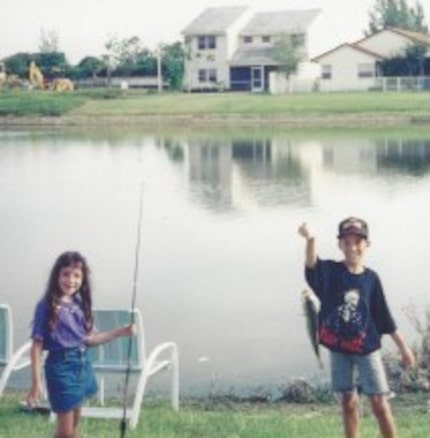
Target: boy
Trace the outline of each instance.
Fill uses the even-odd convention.
[[[400,352],[404,367],[413,366],[415,361],[414,356],[397,329],[385,299],[381,283],[377,274],[363,264],[364,255],[370,244],[367,223],[360,218],[350,217],[339,223],[338,236],[338,245],[344,256],[344,260],[340,262],[319,259],[316,252],[315,237],[305,223],[299,227],[299,234],[306,239],[305,268],[306,280],[321,301],[321,309],[319,315],[319,342],[330,350],[332,390],[341,394],[341,401],[345,434],[346,438],[357,438],[359,418],[358,405],[358,397],[355,389],[353,375],[356,367],[363,391],[370,399],[373,412],[378,421],[381,433],[384,438],[396,438],[396,429],[387,396],[389,390],[380,352],[382,334],[390,334]]]

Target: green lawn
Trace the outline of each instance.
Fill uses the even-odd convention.
[[[342,438],[342,426],[337,405],[329,404],[304,404],[270,403],[266,404],[197,402],[183,402],[179,413],[173,412],[167,404],[154,401],[146,401],[137,429],[133,431],[127,430],[127,436],[134,437],[159,438]],[[0,403],[1,412],[0,431],[0,438],[13,438],[17,437],[38,438],[51,436],[55,426],[42,416],[20,413],[18,407],[19,395],[7,393]],[[411,395],[405,398],[397,397],[392,403],[399,430],[399,438],[425,438],[430,436],[430,415],[427,411],[425,396]],[[107,438],[119,436],[119,422],[115,420],[97,420],[83,419],[81,423],[81,438]],[[360,438],[377,438],[379,435],[375,420],[369,413],[369,405],[365,402]]]
[[[197,118],[201,116],[231,117],[238,116],[244,118],[257,116],[271,120],[277,117],[333,116],[338,117],[359,115],[372,116],[387,116],[428,117],[430,113],[430,93],[388,93],[374,92],[352,93],[318,93],[275,96],[264,94],[238,93],[216,93],[208,94],[164,93],[124,92],[112,89],[79,91],[69,93],[59,93],[48,91],[23,90],[11,91],[0,91],[0,115],[31,116],[58,116],[67,114],[77,116],[118,116],[122,117],[151,115],[160,116],[192,116]]]
[[[158,115],[232,115],[256,115],[269,116],[286,114],[304,116],[308,114],[323,115],[362,114],[366,113],[385,114],[430,115],[430,93],[370,93],[361,93],[299,94],[291,95],[274,96],[263,94],[243,94],[227,93],[205,94],[164,94],[132,95],[122,99],[110,100],[90,100],[74,112],[78,114],[95,115],[122,115],[126,114],[135,115],[149,114]]]

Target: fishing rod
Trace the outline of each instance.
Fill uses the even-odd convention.
[[[135,251],[135,259],[133,277],[132,296],[130,318],[130,325],[135,324],[135,315],[134,311],[135,307],[137,291],[139,267],[141,240],[141,234],[143,211],[144,183],[143,181],[141,184],[139,196],[138,218],[137,225],[137,235]],[[120,437],[124,438],[126,433],[127,409],[128,388],[131,370],[132,337],[130,334],[128,342],[127,365],[124,382],[123,403],[123,413],[120,425]]]

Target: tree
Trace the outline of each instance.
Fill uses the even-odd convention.
[[[417,43],[406,48],[404,55],[393,56],[380,62],[380,66],[383,76],[423,76],[425,73],[425,57],[428,46]]]
[[[291,77],[290,76],[297,72],[300,63],[304,57],[303,48],[303,41],[288,34],[282,34],[277,42],[275,42],[273,49],[273,57],[279,64],[279,70],[285,73],[287,80]]]
[[[167,81],[172,89],[179,90],[182,88],[184,73],[185,54],[185,50],[183,44],[179,41],[169,45],[164,45],[162,48],[162,68],[163,76]]]
[[[106,66],[104,62],[100,59],[96,57],[91,56],[87,56],[82,59],[72,70],[72,75],[74,79],[90,78],[99,75],[105,74]]]
[[[30,63],[33,58],[30,53],[16,53],[4,59],[6,70],[9,74],[13,74],[17,75],[22,78],[28,77],[28,68]]]
[[[32,58],[40,69],[45,77],[48,79],[64,76],[68,74],[70,67],[63,52],[42,52],[38,53],[32,54]]]
[[[52,53],[59,52],[59,37],[57,32],[53,30],[47,31],[43,29],[41,31],[40,37],[39,52],[44,53]]]
[[[373,34],[387,27],[394,27],[412,31],[426,33],[428,32],[428,28],[425,24],[424,10],[421,4],[416,0],[415,7],[410,7],[407,2],[407,0],[375,0],[375,4],[372,11],[369,14],[370,21],[369,24],[369,30],[365,32],[367,36]]]
[[[135,68],[139,54],[142,50],[140,39],[136,36],[121,39],[115,36],[109,39],[105,46],[108,51],[108,56],[110,57],[111,65],[115,70],[119,70],[117,75],[130,75],[132,70]]]

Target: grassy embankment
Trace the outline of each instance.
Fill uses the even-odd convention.
[[[373,119],[395,118],[407,120],[430,117],[430,93],[320,93],[274,96],[263,94],[239,93],[190,94],[180,93],[165,93],[161,94],[114,90],[107,90],[79,91],[71,93],[58,93],[46,91],[0,91],[0,116],[34,117],[65,116],[82,120],[108,117],[123,120],[128,117],[166,117],[170,119],[177,117],[188,117],[199,120],[206,118],[242,120],[259,118],[265,121],[274,122],[289,118],[301,118],[304,122],[308,118],[348,118],[353,122],[360,118]]]
[[[167,404],[146,400],[136,431],[127,430],[127,437],[161,438],[339,438],[343,437],[341,420],[337,406],[333,404],[247,403],[217,403],[213,401],[200,402],[184,402],[179,413],[173,412]],[[54,425],[43,416],[21,413],[18,409],[18,402],[23,395],[8,392],[0,402],[1,409],[0,438],[13,438],[17,437],[38,438],[52,436]],[[430,418],[424,396],[415,394],[407,397],[397,397],[392,403],[401,438],[424,438],[430,436]],[[81,423],[81,438],[107,438],[119,436],[119,420],[99,420],[83,419]],[[361,438],[379,438],[378,428],[366,402],[364,406],[364,414],[361,424]]]

